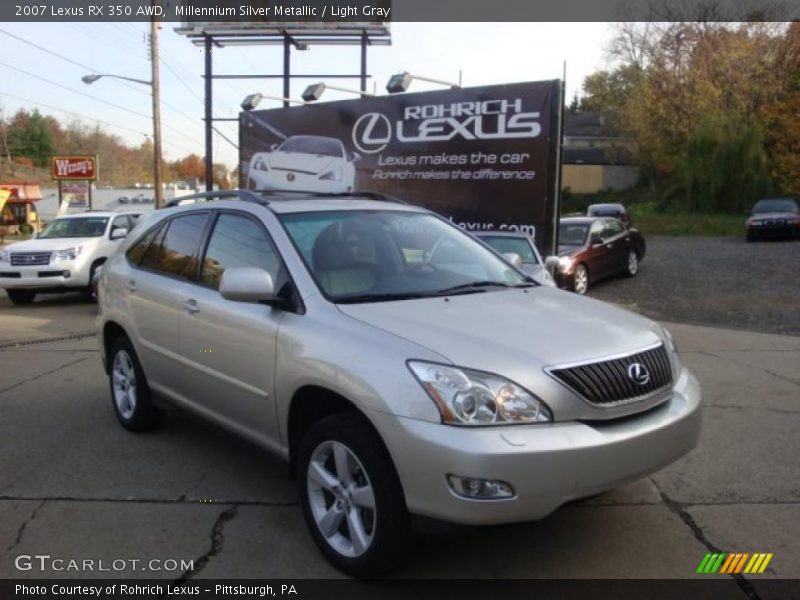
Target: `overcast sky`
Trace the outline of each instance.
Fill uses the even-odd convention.
[[[149,25],[140,23],[0,24],[0,105],[7,116],[22,108],[36,108],[63,121],[76,118],[92,123],[97,118],[105,129],[137,145],[152,131],[149,87],[103,79],[87,87],[79,78],[89,72],[112,73],[143,79],[151,77],[145,35]],[[604,46],[611,34],[608,23],[394,23],[392,27],[392,46],[370,48],[368,69],[382,95],[390,74],[403,70],[446,80],[456,80],[461,69],[465,86],[561,78],[563,62],[567,60],[567,97],[572,98],[586,75],[605,66]],[[170,160],[193,152],[203,156],[203,57],[201,51],[173,30],[174,24],[166,24],[160,32],[163,136],[165,157]],[[282,48],[255,46],[218,49],[214,60],[216,73],[281,73]],[[305,52],[293,52],[292,70],[296,73],[359,72],[359,48],[316,46]],[[236,117],[243,96],[255,91],[281,96],[281,81],[217,80],[215,84],[215,117]],[[215,134],[215,161],[235,166],[238,150]],[[236,123],[219,123],[220,130],[234,142],[238,142]],[[292,97],[299,97],[309,79],[293,82]],[[411,89],[415,92],[438,87],[415,81]],[[334,100],[349,96],[328,91],[323,99]],[[5,34],[15,35],[57,55],[61,58]],[[339,84],[358,88],[357,79]],[[269,107],[266,100],[259,108]]]

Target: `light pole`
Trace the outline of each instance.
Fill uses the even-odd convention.
[[[157,34],[157,24],[152,20],[151,31],[151,51],[152,77],[150,81],[112,74],[94,74],[82,76],[82,81],[88,85],[92,84],[103,77],[108,77],[151,86],[152,94],[153,133],[154,155],[153,161],[155,200],[155,208],[160,208],[164,206],[161,165],[162,161],[160,102],[159,65]]]

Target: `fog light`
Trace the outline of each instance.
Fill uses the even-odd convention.
[[[457,495],[465,498],[479,500],[491,500],[508,499],[514,497],[515,493],[511,485],[505,482],[497,480],[490,480],[457,476],[449,474],[447,477],[448,482],[453,492]]]

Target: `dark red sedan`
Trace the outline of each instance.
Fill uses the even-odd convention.
[[[559,264],[556,270],[556,281],[559,287],[572,290],[579,294],[585,294],[590,284],[609,276],[620,274],[632,277],[638,273],[639,265],[646,252],[646,242],[638,230],[626,227],[621,221],[615,218],[591,217],[561,218],[559,226]]]

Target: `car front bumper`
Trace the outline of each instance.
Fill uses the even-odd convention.
[[[800,225],[790,222],[771,223],[767,223],[758,225],[749,225],[747,228],[747,234],[751,237],[758,237],[762,238],[773,237],[800,237]]]
[[[69,261],[27,267],[21,266],[12,266],[8,263],[0,263],[0,289],[43,289],[76,288],[88,285],[88,269]]]
[[[544,517],[566,502],[605,491],[653,472],[677,460],[695,447],[699,434],[701,418],[701,393],[698,383],[688,370],[684,368],[670,399],[657,407],[637,416],[606,422],[560,422],[549,424],[473,428],[449,426],[377,413],[373,414],[373,421],[385,440],[403,485],[408,508],[411,513],[455,523],[478,525],[527,521]],[[458,496],[449,488],[447,474],[507,482],[514,488],[515,497],[501,500],[472,500]]]
[[[320,193],[344,193],[352,191],[353,183],[345,180],[321,180],[317,175],[280,170],[272,170],[268,172],[251,171],[249,177],[256,190],[301,191]]]

